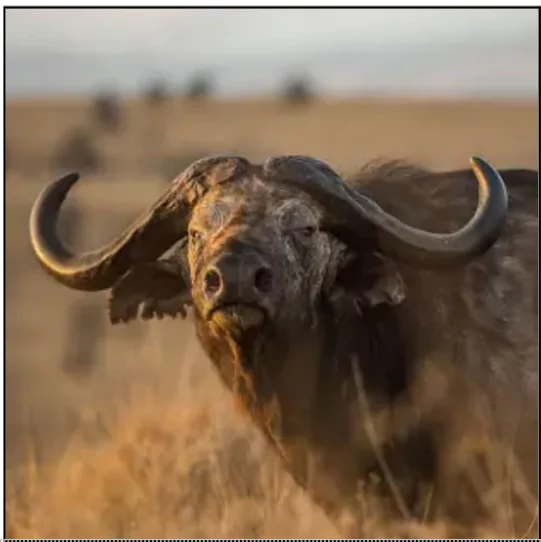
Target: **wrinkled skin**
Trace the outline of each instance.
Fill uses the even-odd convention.
[[[512,443],[530,482],[537,476],[537,445],[532,437],[537,427],[537,185],[534,172],[502,171],[509,193],[509,216],[500,239],[486,254],[461,267],[445,270],[418,269],[381,253],[377,237],[368,232],[363,251],[354,250],[321,226],[322,208],[302,191],[267,183],[256,168],[234,180],[213,186],[199,197],[190,213],[187,237],[181,240],[172,258],[135,264],[111,289],[110,310],[112,322],[135,318],[140,304],[142,318],[184,315],[191,304],[198,338],[225,383],[268,438],[297,482],[333,517],[348,508],[360,521],[354,534],[362,534],[362,510],[355,498],[358,487],[379,478],[376,489],[392,514],[437,518],[441,513],[467,523],[485,512],[470,486],[469,469],[490,435]],[[350,185],[369,194],[406,223],[433,231],[452,231],[467,221],[475,204],[475,184],[470,170],[437,175],[398,163],[366,167]],[[271,269],[272,279],[260,290],[245,290],[254,278],[250,264],[235,267],[231,280],[237,287],[222,306],[213,304],[208,295],[208,269],[225,255],[238,256],[258,269]],[[243,303],[252,294],[257,302]],[[537,498],[536,483],[529,488]],[[432,503],[427,514],[428,493]]]

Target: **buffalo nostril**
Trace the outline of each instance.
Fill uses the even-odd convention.
[[[273,274],[271,270],[267,268],[261,268],[255,273],[254,280],[254,285],[257,290],[263,293],[269,293],[272,287]]]
[[[207,271],[205,275],[204,280],[205,289],[208,293],[213,294],[220,290],[221,285],[221,281],[220,274],[216,270],[212,269]]]

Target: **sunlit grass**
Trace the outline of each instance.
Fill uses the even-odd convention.
[[[22,471],[8,477],[8,495],[6,505],[7,536],[11,538],[93,537],[98,538],[195,537],[340,537],[341,533],[294,483],[255,429],[231,408],[227,414],[219,413],[202,390],[200,400],[194,391],[189,401],[161,400],[151,393],[142,393],[105,419],[91,413],[86,418],[86,425],[57,460],[44,465],[30,459]],[[374,506],[364,528],[374,537],[394,537],[401,536],[433,538],[456,536],[457,530],[451,525],[404,521],[392,523],[381,520]],[[467,536],[499,537],[513,534],[480,526]]]

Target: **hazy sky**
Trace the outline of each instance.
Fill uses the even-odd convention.
[[[6,85],[9,93],[48,92],[87,92],[108,84],[122,91],[134,91],[147,77],[160,77],[178,86],[197,68],[207,68],[215,74],[219,89],[225,93],[269,91],[286,75],[293,72],[307,73],[324,91],[337,92],[361,90],[459,92],[496,91],[536,95],[538,86],[538,14],[536,9],[189,9],[7,9],[6,14]]]

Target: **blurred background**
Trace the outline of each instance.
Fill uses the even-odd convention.
[[[27,223],[31,206],[43,185],[69,169],[82,172],[83,178],[70,195],[61,217],[61,232],[76,250],[91,249],[117,235],[164,190],[167,184],[195,159],[209,154],[235,152],[257,161],[279,153],[305,153],[328,161],[345,175],[374,157],[403,158],[438,170],[467,167],[469,155],[479,154],[498,167],[538,167],[538,15],[537,9],[18,9],[5,10],[5,40],[6,384],[6,474],[10,489],[7,524],[14,536],[172,536],[337,536],[312,507],[277,473],[270,493],[265,491],[266,514],[246,523],[246,508],[234,508],[245,490],[221,498],[206,520],[197,516],[191,467],[200,467],[200,453],[187,454],[196,440],[206,439],[208,450],[224,452],[227,461],[212,466],[214,475],[236,461],[238,441],[255,442],[258,437],[236,414],[195,341],[190,320],[141,323],[116,327],[108,325],[105,294],[81,294],[56,285],[37,266],[29,248]],[[140,453],[142,428],[153,428],[151,439],[163,460],[163,434],[174,443],[188,473],[175,485],[192,488],[177,507],[191,514],[179,522],[178,508],[154,510],[128,500],[134,489],[111,494],[111,465],[124,462],[126,445],[132,455]],[[212,421],[188,421],[181,415],[164,427],[163,411],[192,408],[195,400]],[[158,490],[171,502],[170,488],[159,484],[172,478],[157,459],[154,490],[146,490],[155,503]],[[132,417],[143,391],[153,398],[143,417]],[[107,456],[91,455],[105,442],[122,442]],[[79,474],[81,459],[98,467],[90,474]],[[119,408],[124,414],[112,429],[108,421]],[[118,437],[119,428],[135,427],[130,437]],[[267,464],[257,455],[258,468]],[[61,474],[50,475],[51,464]]]
[[[206,71],[213,79],[213,93],[222,96],[271,96],[279,92],[288,77],[307,77],[317,93],[347,96],[372,94],[385,95],[508,97],[537,97],[538,21],[535,9],[160,9],[78,9],[8,10],[6,26],[7,56],[7,90],[10,95],[91,93],[105,86],[122,93],[137,94],[151,79],[159,78],[176,93],[186,86],[193,72]]]

